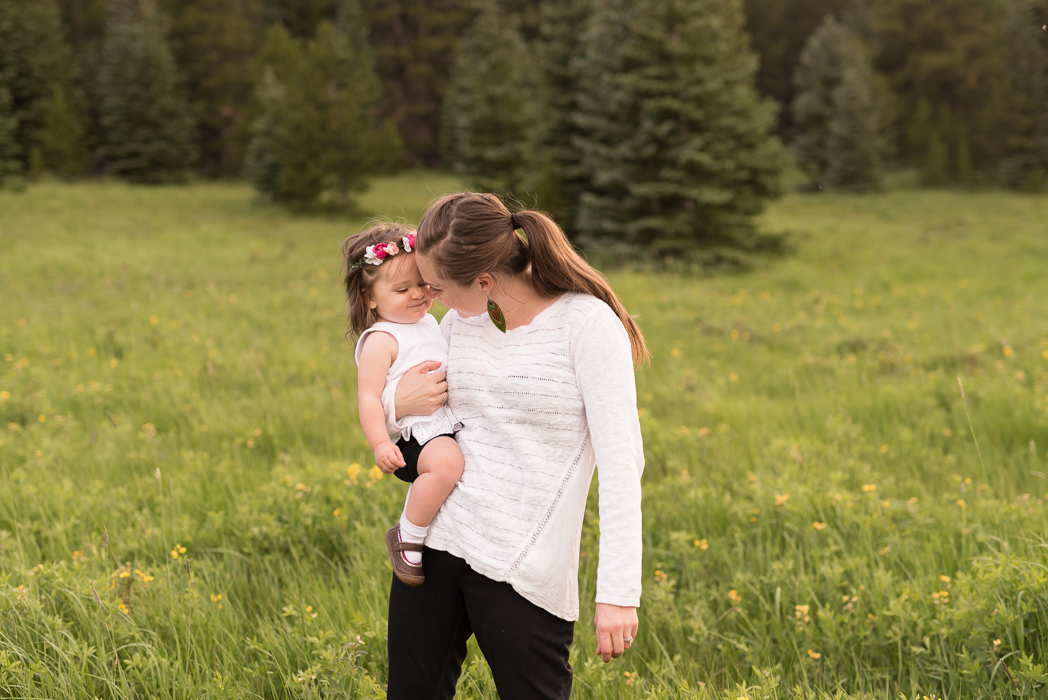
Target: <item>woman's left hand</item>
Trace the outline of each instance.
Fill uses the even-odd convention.
[[[601,657],[605,663],[622,655],[631,645],[636,636],[639,624],[636,608],[597,603],[596,607],[595,620],[597,643],[597,655]]]

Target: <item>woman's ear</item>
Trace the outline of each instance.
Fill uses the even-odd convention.
[[[489,273],[483,273],[476,278],[475,284],[477,284],[480,291],[487,295],[489,295],[495,285],[494,277]]]

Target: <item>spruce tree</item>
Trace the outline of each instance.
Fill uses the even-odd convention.
[[[292,38],[282,26],[273,27],[259,58],[269,71],[258,91],[262,112],[253,125],[253,136],[249,151],[249,173],[259,192],[293,209],[352,206],[351,194],[364,188],[373,175],[395,171],[403,161],[402,146],[392,122],[379,121],[376,106],[380,87],[361,34],[342,21],[337,29],[331,22],[323,22],[310,42]]]
[[[22,163],[19,158],[19,152],[17,140],[18,122],[12,108],[11,92],[0,74],[0,189],[21,189],[24,184]]]
[[[494,0],[482,4],[480,13],[460,41],[452,75],[452,81],[445,99],[442,116],[442,152],[452,170],[471,179],[474,185],[482,191],[520,194],[522,179],[527,167],[527,138],[532,108],[529,53],[514,23],[503,13]]]
[[[565,0],[561,2],[546,2],[541,8],[540,34],[534,49],[536,57],[536,108],[533,113],[528,157],[529,171],[526,183],[535,197],[537,206],[551,214],[570,236],[575,236],[574,228],[580,195],[585,188],[585,172],[582,167],[582,155],[576,140],[584,135],[575,120],[578,99],[584,79],[581,70],[582,56],[579,39],[589,15],[591,0]]]
[[[242,0],[167,0],[166,5],[171,20],[170,45],[185,86],[186,96],[196,128],[194,137],[204,174],[211,177],[229,177],[239,173],[248,135],[247,123],[253,88],[252,64],[256,39],[251,16]]]
[[[31,153],[32,170],[36,172],[49,172],[64,178],[70,178],[83,174],[88,165],[89,155],[85,141],[83,125],[65,92],[58,84],[52,84],[52,96],[44,103],[43,120],[36,145]]]
[[[1009,49],[1010,87],[1008,92],[1011,123],[1003,135],[1007,140],[1008,155],[1002,164],[1002,178],[1007,185],[1017,189],[1039,190],[1048,185],[1048,36],[1042,29],[1042,19],[1048,19],[1048,2],[1029,0],[1010,0],[1007,27]]]
[[[409,166],[441,167],[440,144],[441,107],[449,84],[452,63],[459,38],[475,15],[470,10],[471,0],[399,0],[395,4],[385,0],[363,0],[362,4],[365,20],[370,29],[369,39],[375,55],[375,68],[382,82],[381,114],[394,120],[405,144]]]
[[[578,226],[584,240],[606,246],[615,243],[664,255],[692,255],[697,247],[721,244],[747,245],[755,232],[753,219],[768,198],[777,195],[785,155],[774,133],[776,105],[759,97],[753,85],[756,61],[747,44],[741,7],[737,0],[600,0],[585,37],[587,89],[580,99],[580,126],[589,133],[580,141],[591,186],[581,199]]]
[[[884,76],[897,98],[898,110],[892,127],[898,139],[897,150],[923,171],[927,184],[964,180],[965,172],[994,170],[1007,151],[1006,139],[1001,137],[1009,128],[1007,93],[1009,89],[1005,43],[1006,3],[998,0],[878,0],[873,5],[871,25],[875,68]],[[924,114],[919,113],[923,101],[928,105]]]
[[[6,85],[10,99],[9,113],[15,120],[15,155],[23,172],[29,169],[32,154],[39,144],[45,124],[45,118],[55,90],[60,90],[67,99],[67,106],[76,122],[76,111],[69,103],[76,68],[69,48],[65,42],[59,10],[54,0],[4,0],[0,5],[0,83]]]
[[[875,101],[872,71],[850,31],[829,15],[822,24],[813,32],[801,54],[794,77],[796,96],[792,105],[794,121],[799,131],[794,146],[798,166],[811,178],[813,185],[860,190],[874,189],[880,184],[878,107]]]
[[[113,0],[101,55],[100,78],[101,103],[99,109],[104,139],[104,153],[108,166],[115,175],[133,182],[150,183],[180,182],[186,180],[196,159],[192,136],[193,124],[187,104],[181,94],[175,64],[165,38],[165,20],[154,0]]]

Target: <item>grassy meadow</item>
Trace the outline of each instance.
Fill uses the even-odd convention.
[[[646,451],[644,592],[639,639],[623,658],[606,666],[596,658],[592,624],[598,528],[594,487],[583,533],[580,583],[583,606],[572,653],[576,698],[1013,698],[1048,694],[1048,235],[1048,198],[997,193],[894,191],[872,196],[792,195],[773,205],[762,220],[767,231],[789,232],[796,252],[739,275],[708,278],[609,270],[614,288],[639,319],[655,358],[636,374]],[[357,422],[352,346],[345,341],[337,246],[366,222],[297,217],[255,202],[245,186],[206,184],[164,189],[98,184],[38,184],[23,194],[0,196],[0,698],[382,698],[386,675],[385,614],[390,576],[382,535],[399,513],[405,487],[377,471]],[[367,213],[416,220],[431,196],[457,187],[454,179],[418,172],[381,183],[363,198]],[[495,697],[490,672],[474,646],[460,683],[460,698]]]

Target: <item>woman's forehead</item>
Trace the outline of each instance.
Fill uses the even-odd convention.
[[[421,253],[416,255],[416,261],[417,267],[424,281],[429,284],[441,283],[445,281],[439,273],[439,269],[435,262]]]

